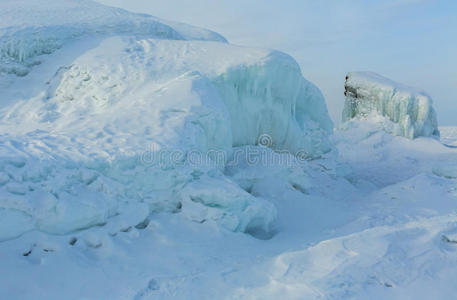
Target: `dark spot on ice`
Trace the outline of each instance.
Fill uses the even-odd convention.
[[[76,237],[72,237],[69,242],[69,245],[74,246],[78,240]]]
[[[146,218],[146,219],[136,225],[135,224],[135,228],[140,230],[144,229],[148,226],[150,222],[149,218]]]
[[[457,240],[451,239],[445,235],[442,236],[442,241],[448,243],[457,244]]]
[[[120,229],[120,232],[130,232],[132,230],[132,226],[128,226],[128,227]]]
[[[393,286],[393,285],[388,283],[384,283],[384,286],[387,287],[392,288]]]
[[[305,195],[309,195],[309,193],[305,188],[298,184],[292,184],[292,187],[296,190],[300,192]]]
[[[262,240],[269,240],[273,238],[275,236],[276,232],[276,231],[273,230],[267,231],[260,227],[255,227],[251,228],[246,229],[246,233],[257,239]]]
[[[30,249],[30,250],[24,253],[23,252],[23,256],[27,257],[28,256],[32,253],[32,249]]]
[[[243,188],[246,192],[252,195],[253,190],[253,186],[252,184],[248,186]]]
[[[148,289],[151,290],[159,290],[159,286],[156,280],[152,279],[151,279],[148,284]]]

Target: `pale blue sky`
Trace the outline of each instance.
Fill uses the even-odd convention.
[[[351,71],[373,71],[405,84],[421,88],[428,92],[434,99],[440,125],[457,125],[457,0],[451,0],[289,0],[273,1],[263,0],[98,0],[102,3],[120,7],[133,11],[147,13],[161,18],[184,22],[214,30],[224,35],[231,43],[243,45],[278,49],[291,54],[299,63],[305,77],[319,86],[326,98],[330,114],[335,121],[339,122],[344,101],[343,88],[345,73]]]

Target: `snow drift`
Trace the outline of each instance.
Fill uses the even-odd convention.
[[[0,225],[0,240],[8,239],[34,229],[52,233],[63,234],[120,219],[129,226],[140,226],[149,220],[150,214],[161,212],[181,213],[194,222],[214,222],[232,231],[253,232],[269,232],[276,217],[275,207],[268,201],[250,194],[224,175],[225,164],[232,151],[232,147],[258,144],[260,137],[267,137],[266,146],[310,159],[321,156],[332,149],[328,136],[333,128],[320,90],[303,78],[299,67],[291,57],[280,52],[234,46],[227,43],[223,37],[209,31],[103,6],[90,1],[58,1],[35,0],[1,2],[3,15],[0,34],[1,57],[0,61],[4,90],[0,115],[0,213],[6,221]]]
[[[437,119],[432,100],[425,92],[400,84],[372,72],[354,72],[348,74],[346,78],[345,89],[346,100],[343,115],[343,122],[355,119],[369,119],[379,121],[386,131],[412,139],[421,136],[439,136],[439,131],[437,125]]]

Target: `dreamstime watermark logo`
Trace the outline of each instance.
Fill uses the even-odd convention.
[[[161,168],[169,168],[189,166],[194,167],[208,166],[217,167],[234,167],[242,165],[256,166],[260,165],[265,166],[294,166],[306,163],[310,158],[309,152],[304,149],[300,149],[294,153],[288,150],[282,150],[277,148],[271,135],[263,134],[258,137],[256,146],[248,146],[236,147],[232,149],[211,149],[204,151],[197,149],[184,150],[182,149],[167,149],[154,144],[150,146],[148,150],[143,153],[140,158],[142,164],[148,166],[157,166]]]
[[[257,141],[257,144],[261,146],[268,147],[272,147],[273,145],[273,140],[271,136],[267,134],[263,134],[261,135],[260,135]]]

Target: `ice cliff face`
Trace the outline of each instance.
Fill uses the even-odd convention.
[[[383,125],[384,129],[394,134],[406,137],[412,139],[421,136],[439,136],[436,113],[432,105],[433,101],[425,92],[402,85],[372,72],[354,72],[348,74],[346,78],[345,89],[346,100],[343,115],[343,121],[348,121],[354,119],[364,119],[379,120]]]
[[[7,228],[16,227],[15,233],[0,227],[0,240],[10,238],[32,229],[59,234],[107,223],[111,226],[141,226],[151,213],[166,212],[181,213],[196,222],[214,222],[230,230],[246,232],[269,232],[276,215],[275,206],[260,197],[252,195],[225,176],[226,162],[233,157],[233,147],[243,146],[264,147],[309,159],[318,157],[333,149],[327,138],[333,127],[328,115],[323,97],[318,88],[303,78],[299,67],[291,57],[280,52],[229,45],[220,35],[205,30],[103,6],[90,1],[58,1],[33,0],[15,2],[7,7],[8,23],[2,19],[1,35],[0,84],[4,89],[0,105],[0,214],[8,220]]]

